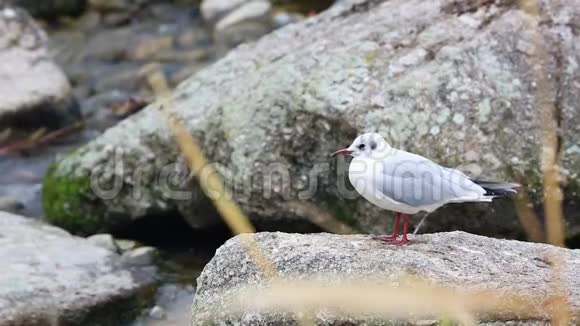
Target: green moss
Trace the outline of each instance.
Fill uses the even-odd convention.
[[[57,165],[55,162],[50,168],[43,180],[42,201],[44,211],[47,219],[50,223],[63,228],[75,234],[86,235],[98,232],[104,224],[105,216],[102,204],[99,208],[95,199],[91,199],[89,195],[91,192],[89,177],[78,177],[60,176],[56,175]]]

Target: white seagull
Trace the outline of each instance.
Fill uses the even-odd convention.
[[[341,155],[354,157],[349,166],[349,180],[356,190],[366,199],[378,207],[396,212],[393,235],[387,236],[381,236],[376,238],[388,243],[399,246],[403,245],[409,241],[407,237],[408,229],[408,214],[415,214],[422,211],[431,212],[448,203],[479,202],[491,202],[493,198],[514,193],[519,185],[514,183],[504,183],[474,180],[458,170],[441,166],[422,156],[392,148],[383,137],[376,133],[367,133],[357,137],[349,147],[335,152],[332,156]],[[398,230],[402,213],[404,218],[402,239],[398,240]]]

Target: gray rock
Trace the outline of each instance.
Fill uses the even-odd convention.
[[[267,23],[271,23],[271,5],[268,1],[260,0],[255,0],[246,3],[236,9],[218,21],[215,27],[216,31],[222,31],[226,29],[232,28],[239,24],[249,20]]]
[[[580,250],[568,250],[547,245],[489,238],[461,232],[449,232],[412,237],[409,245],[401,247],[391,246],[362,235],[348,235],[312,234],[308,235],[277,233],[260,233],[255,235],[258,245],[279,272],[281,278],[296,279],[317,278],[326,285],[335,280],[344,280],[352,278],[371,277],[396,283],[411,275],[423,278],[445,287],[458,287],[467,291],[484,289],[530,296],[539,303],[553,296],[553,272],[547,257],[561,256],[565,265],[561,278],[574,315],[580,313],[580,280],[577,276],[577,271],[580,266]],[[264,286],[267,281],[245,250],[245,246],[237,236],[228,241],[216,251],[216,255],[205,267],[197,282],[198,287],[193,306],[193,325],[210,324],[226,325],[228,321],[236,325],[295,325],[294,317],[286,315],[282,318],[249,310],[237,317],[227,317],[225,302],[243,286]],[[501,316],[482,315],[486,322],[496,325],[537,325],[544,324],[542,320],[522,320],[513,313],[507,312]],[[329,314],[317,313],[318,324],[327,325],[353,325]],[[212,311],[221,313],[213,319],[207,315]],[[361,319],[354,324],[363,324]]]
[[[153,281],[153,273],[144,269],[122,269],[119,264],[120,258],[117,254],[93,245],[86,240],[72,236],[64,230],[33,220],[10,214],[0,212],[0,258],[2,269],[0,277],[0,325],[47,325],[56,322],[67,325],[110,324],[139,313],[140,305],[146,302],[144,294]]]
[[[201,14],[205,21],[211,25],[215,24],[217,21],[240,6],[249,1],[250,0],[203,0],[200,6]]]
[[[134,241],[135,240],[122,239],[118,239],[115,241],[117,246],[121,252],[124,252],[132,250],[138,247],[139,246],[138,242]]]
[[[68,80],[59,67],[56,66],[48,54],[46,48],[47,36],[26,12],[14,7],[0,5],[0,63],[0,75],[3,80],[10,80],[0,84],[0,130],[7,127],[13,127],[17,128],[42,126],[56,128],[64,125],[79,117],[79,110],[73,98]]]
[[[119,249],[116,244],[115,240],[112,235],[108,234],[96,234],[87,238],[87,241],[93,245],[100,247],[115,253],[119,251]]]
[[[24,209],[24,205],[19,201],[11,197],[5,196],[0,196],[0,211],[10,212],[12,213],[16,213],[23,210]]]
[[[254,222],[279,225],[309,218],[293,205],[298,201],[308,201],[365,232],[384,233],[390,230],[393,215],[370,204],[353,193],[337,190],[345,181],[346,163],[327,159],[329,154],[349,144],[356,135],[365,131],[381,132],[393,146],[409,150],[479,178],[516,181],[521,178],[528,183],[534,205],[541,205],[541,125],[535,100],[534,59],[517,50],[519,40],[530,40],[528,15],[516,7],[515,2],[475,1],[465,8],[453,1],[366,0],[353,5],[339,5],[316,16],[278,30],[253,43],[241,46],[213,65],[197,73],[174,90],[174,110],[234,191],[232,195]],[[155,104],[119,124],[57,164],[44,183],[45,209],[51,221],[75,232],[106,230],[148,215],[170,213],[177,209],[193,226],[204,227],[216,220],[208,212],[209,203],[194,182],[190,182],[165,118]],[[580,16],[580,0],[541,0],[541,23],[539,28],[549,52],[544,75],[559,76],[551,79],[560,89],[563,182],[567,209],[580,199],[580,151],[574,141],[580,138],[580,112],[574,108],[580,102],[578,37],[573,30],[572,17]],[[449,205],[428,218],[423,231],[462,230],[494,236],[519,237],[524,236],[510,200],[498,200],[492,204]],[[290,182],[263,182],[263,175],[280,169]],[[103,191],[95,193],[90,186],[90,176],[99,181]],[[575,214],[567,214],[569,230],[580,223]],[[422,216],[413,216],[411,222],[415,225]]]
[[[214,35],[214,39],[218,47],[218,51],[226,51],[240,44],[255,40],[273,30],[274,26],[271,9],[271,5],[268,1],[260,0],[256,0],[247,2],[234,10],[218,21],[215,26]]]
[[[135,11],[152,0],[88,0],[89,3],[92,9],[96,11],[103,12],[116,12],[121,11],[128,12]]]
[[[166,315],[165,311],[162,307],[158,306],[154,306],[149,312],[149,317],[156,320],[161,320],[165,319]]]
[[[152,265],[157,254],[157,250],[152,247],[139,247],[141,248],[134,249],[123,253],[121,259],[125,266],[136,267],[143,267]]]

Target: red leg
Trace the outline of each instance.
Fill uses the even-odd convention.
[[[407,239],[408,230],[409,218],[408,214],[404,214],[403,234],[401,240],[395,240],[388,243],[397,246],[401,246],[409,242],[408,237]]]
[[[393,234],[389,236],[390,235],[384,236],[373,236],[373,239],[378,240],[384,241],[386,242],[396,240],[398,237],[398,232],[400,221],[400,215],[402,214],[397,212],[396,215],[394,227],[393,232]]]

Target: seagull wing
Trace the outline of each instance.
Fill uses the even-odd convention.
[[[381,190],[382,194],[395,201],[417,208],[425,208],[429,207],[433,209],[446,203],[455,202],[480,201],[490,201],[492,197],[485,197],[485,190],[470,180],[466,175],[459,171],[441,166],[424,157],[404,151],[397,150],[394,155],[390,155],[383,160],[382,174],[379,178],[377,188]]]

